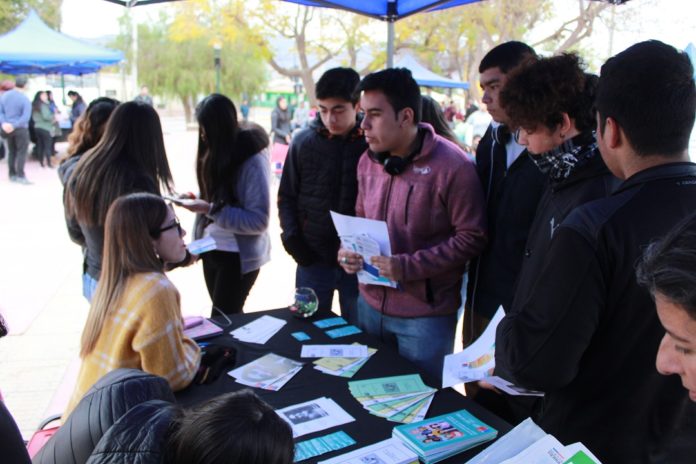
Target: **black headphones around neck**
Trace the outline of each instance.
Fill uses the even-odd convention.
[[[492,131],[491,132],[492,137],[495,142],[501,145],[506,145],[511,139],[511,133],[509,128],[505,124],[501,124],[496,127],[491,127]]]
[[[421,151],[424,139],[424,135],[421,128],[419,128],[417,137],[419,138],[419,142],[417,148],[406,157],[393,156],[388,152],[383,152],[375,153],[368,148],[368,155],[372,161],[382,165],[385,172],[391,176],[397,176],[402,174],[415,157]]]

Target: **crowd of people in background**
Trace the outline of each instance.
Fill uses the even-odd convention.
[[[60,167],[69,235],[84,251],[83,294],[92,304],[80,343],[82,363],[76,388],[63,418],[69,421],[101,378],[126,367],[163,377],[166,389],[179,390],[196,381],[207,363],[198,346],[184,335],[178,293],[165,272],[197,261],[184,244],[185,233],[164,195],[196,215],[194,238],[212,237],[218,248],[199,256],[214,315],[240,313],[263,265],[270,261],[271,148],[281,144],[288,151],[277,193],[282,245],[297,264],[295,285],[316,290],[320,314],[329,315],[337,291],[343,318],[396,349],[436,383],[441,379],[444,359],[460,335],[466,347],[479,336],[500,307],[505,314],[496,331],[495,374],[522,387],[544,391],[544,399],[506,396],[484,382],[467,386],[467,394],[514,425],[530,416],[546,431],[566,443],[581,441],[604,462],[688,463],[696,455],[694,409],[696,402],[696,327],[693,262],[695,257],[696,165],[689,161],[688,144],[696,113],[696,88],[688,56],[657,40],[638,43],[604,62],[599,76],[589,73],[582,58],[573,52],[542,58],[528,44],[512,41],[491,48],[479,64],[482,103],[470,102],[462,113],[453,101],[439,102],[421,92],[409,69],[380,70],[362,78],[351,68],[330,68],[316,83],[316,114],[303,102],[293,108],[280,96],[271,114],[271,135],[249,120],[248,100],[237,107],[226,95],[210,94],[198,104],[197,195],[176,196],[165,150],[161,124],[146,86],[131,103],[101,97],[87,105],[79,94],[71,91],[73,128],[67,158]],[[194,462],[200,436],[222,415],[260,424],[256,437],[270,433],[278,444],[264,457],[249,458],[254,441],[242,427],[217,440],[233,462],[292,463],[292,434],[272,410],[251,393],[218,398],[195,412],[160,407],[175,426],[161,439],[172,462]],[[37,92],[32,103],[21,91],[27,81],[20,78],[0,98],[0,115],[12,180],[27,184],[23,169],[29,137],[29,119],[33,117],[40,163],[50,166],[55,112],[48,92]],[[330,211],[387,222],[392,256],[373,256],[367,264],[361,254],[343,247],[331,220]],[[368,265],[394,286],[359,284],[356,275]],[[455,333],[461,307],[464,313],[463,334]],[[466,144],[456,121],[467,123]]]

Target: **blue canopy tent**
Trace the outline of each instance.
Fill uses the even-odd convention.
[[[123,54],[119,51],[112,50],[93,45],[65,35],[52,29],[43,22],[35,12],[31,11],[25,20],[13,30],[0,37],[0,72],[11,74],[71,74],[78,75],[92,73],[98,71],[101,67],[118,63],[123,59]]]
[[[451,88],[469,89],[469,83],[459,81],[436,74],[423,66],[411,55],[404,55],[396,61],[395,66],[409,69],[411,72],[416,82],[421,86],[428,87]]]

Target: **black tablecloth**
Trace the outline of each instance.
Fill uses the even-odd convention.
[[[309,463],[327,459],[391,437],[392,428],[400,424],[369,414],[351,395],[347,386],[348,381],[390,376],[420,373],[425,383],[432,387],[440,387],[416,368],[413,364],[399,356],[393,347],[383,344],[376,338],[363,333],[336,339],[332,339],[312,323],[315,319],[304,320],[296,319],[288,309],[280,309],[232,316],[232,326],[226,328],[224,334],[206,341],[212,343],[237,348],[236,367],[242,366],[270,352],[306,363],[304,367],[286,384],[277,392],[254,388],[255,393],[277,409],[325,396],[334,400],[356,420],[350,423],[296,438],[301,441],[342,430],[357,441],[356,445],[303,461]],[[312,359],[300,358],[301,344],[349,344],[357,342],[379,349],[351,379],[324,374],[313,368]],[[426,417],[432,417],[461,409],[465,409],[498,431],[499,437],[511,429],[509,424],[450,388],[437,391]],[[227,333],[265,314],[283,319],[289,322],[264,345],[240,342]],[[184,406],[190,406],[224,393],[250,387],[237,383],[232,377],[223,374],[213,384],[201,386],[195,384],[176,394],[177,400]],[[451,458],[443,463],[464,463],[488,445],[482,445]],[[311,340],[298,342],[290,334],[302,330],[310,336]]]

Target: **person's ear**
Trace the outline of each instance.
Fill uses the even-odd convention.
[[[623,130],[613,118],[607,117],[605,121],[605,125],[603,137],[604,137],[606,145],[610,148],[614,149],[620,146],[625,140],[625,136]]]
[[[400,127],[407,125],[413,124],[414,118],[414,112],[412,108],[408,107],[406,107],[400,111],[399,118]]]
[[[561,113],[562,120],[559,125],[559,132],[561,139],[565,140],[566,136],[570,131],[573,125],[573,123],[567,113]]]

